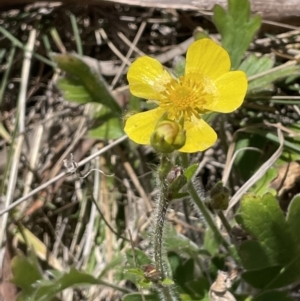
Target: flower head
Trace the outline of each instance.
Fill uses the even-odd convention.
[[[221,46],[209,39],[202,39],[191,44],[187,52],[186,61],[185,74],[175,79],[157,60],[147,56],[140,57],[130,66],[127,76],[131,93],[135,96],[151,100],[157,103],[157,108],[130,116],[126,121],[124,129],[130,139],[140,144],[150,144],[150,138],[153,132],[157,122],[163,114],[167,113],[169,119],[177,121],[183,118],[186,134],[186,144],[178,151],[192,153],[190,152],[202,151],[213,145],[218,137],[215,132],[201,117],[201,115],[208,112],[215,112],[228,113],[237,109],[242,103],[246,93],[247,87],[247,80],[244,71],[230,71],[230,59],[228,53]]]

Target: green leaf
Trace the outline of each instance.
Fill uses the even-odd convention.
[[[260,294],[258,294],[260,295],[250,300],[253,301],[268,301],[272,300],[281,301],[293,301],[294,299],[288,296],[286,292],[278,291],[266,291],[268,292],[264,292]]]
[[[180,253],[190,257],[199,256],[199,254],[208,255],[210,254],[205,250],[201,249],[192,241],[188,238],[183,235],[176,232],[174,228],[167,230],[165,236],[164,240],[166,247],[167,251],[172,251]]]
[[[267,71],[259,73],[254,76],[249,78],[248,88],[248,92],[255,93],[265,89],[267,89],[271,86],[269,85],[272,84],[276,81],[292,75],[299,74],[299,68],[300,67],[295,64],[286,64],[270,69]]]
[[[174,277],[176,280],[177,284],[178,284],[183,287],[184,287],[187,282],[195,280],[194,279],[194,275],[195,263],[193,259],[189,259],[181,262],[181,265],[177,267],[176,272],[174,275]]]
[[[298,242],[300,241],[299,237],[300,225],[300,194],[294,196],[289,206],[287,216],[287,223],[291,233],[295,241]],[[300,243],[297,244],[298,250],[299,252],[300,250]]]
[[[207,294],[209,290],[210,284],[207,278],[202,276],[198,278],[188,282],[186,285],[189,289],[189,290],[193,292],[194,300],[196,296],[201,300]]]
[[[55,279],[47,281],[40,283],[40,287],[37,291],[35,297],[35,301],[48,301],[58,293],[62,291],[67,288],[75,286],[91,284],[94,285],[103,283],[101,281],[86,273],[79,271],[72,267],[69,272],[65,273],[61,273],[61,275]]]
[[[74,78],[61,78],[57,81],[57,85],[59,89],[63,91],[64,98],[69,101],[78,103],[79,104],[83,104],[93,102],[93,98],[83,85],[82,85],[78,79]]]
[[[210,228],[208,228],[207,230],[206,228],[204,239],[204,249],[208,251],[212,256],[219,253],[219,247],[220,245],[216,239],[214,234]]]
[[[175,73],[176,77],[178,77],[183,76],[185,71],[186,60],[183,56],[179,56],[174,59],[172,68],[174,73]]]
[[[102,105],[94,104],[94,106],[91,110],[93,111],[93,122],[88,132],[88,137],[98,139],[102,138],[107,139],[117,139],[124,135],[124,133],[121,118],[119,117],[115,117],[115,113],[112,112],[107,108]]]
[[[242,243],[239,251],[243,264],[249,270],[243,274],[243,278],[256,288],[278,288],[292,283],[300,279],[300,256],[299,247],[300,243],[299,230],[300,199],[298,196],[294,198],[290,206],[287,218],[287,221],[275,197],[268,193],[261,197],[254,194],[248,194],[243,197],[239,214],[236,215],[236,220],[243,228],[255,238],[255,241]]]
[[[275,168],[271,168],[267,170],[267,171],[260,180],[256,182],[256,183],[252,188],[253,192],[254,192],[259,195],[262,196],[266,193],[269,192],[273,195],[275,196],[276,194],[276,190],[269,187],[271,182],[277,177],[278,173],[276,169]]]
[[[153,294],[149,295],[144,294],[142,298],[142,295],[139,293],[132,293],[124,296],[123,301],[144,301],[143,297],[148,301],[160,301],[160,298],[156,295]]]
[[[180,300],[183,301],[211,301],[210,297],[208,295],[207,293],[203,298],[193,298],[191,295],[187,294],[180,294]]]
[[[255,241],[246,241],[241,244],[241,245],[239,249],[239,254],[242,260],[242,265],[243,263],[244,268],[253,270],[256,269],[261,269],[269,266],[272,265],[267,255],[264,251],[259,242]],[[257,254],[254,257],[253,254]]]
[[[199,165],[200,164],[196,163],[191,165],[184,171],[184,174],[187,180],[187,182],[191,180],[197,170],[197,169]]]
[[[67,100],[80,102],[80,96],[79,98],[74,95],[76,92],[76,88],[81,94],[81,104],[85,101],[90,101],[86,94],[90,96],[91,101],[103,104],[113,112],[118,114],[121,110],[120,107],[110,91],[109,88],[101,74],[98,70],[98,66],[97,61],[87,57],[85,60],[77,55],[73,54],[59,54],[54,56],[54,59],[57,63],[59,68],[63,70],[67,73],[67,79],[59,81],[59,85],[63,92]],[[84,89],[86,93],[82,93]],[[75,97],[73,98],[69,98],[67,97]]]
[[[232,65],[232,69],[237,69],[245,52],[248,48],[255,34],[260,27],[261,23],[261,17],[259,16],[250,17],[250,2],[247,0],[228,0],[228,13],[219,5],[215,5],[214,10],[213,20],[218,30],[222,37],[222,43],[223,47],[227,50],[230,56]]]
[[[151,263],[151,259],[141,250],[136,248],[134,250],[134,255],[132,249],[128,249],[126,252],[126,257],[127,261],[131,267],[136,267],[136,264],[138,268]]]
[[[142,269],[138,268],[131,268],[123,270],[123,279],[129,280],[142,289],[149,289],[153,288],[153,283],[146,278]]]
[[[242,274],[242,278],[252,286],[259,289],[263,289],[267,288],[272,281],[280,274],[281,268],[280,266],[272,266],[262,269],[254,270],[250,270],[243,273]]]
[[[12,269],[13,275],[12,282],[17,286],[22,289],[23,296],[32,294],[35,289],[34,284],[40,280],[44,278],[41,273],[41,269],[38,264],[37,260],[34,253],[30,251],[29,256],[26,257],[21,253],[14,257],[12,261]]]
[[[101,139],[99,138],[112,139],[117,139],[123,136],[124,134],[123,130],[121,126],[121,123],[119,118],[112,118],[105,122],[101,125],[88,131],[88,137],[92,138]]]
[[[274,63],[274,58],[267,56],[258,57],[254,54],[251,54],[241,63],[238,69],[244,71],[248,77],[255,75],[270,69],[273,67]]]
[[[240,212],[236,217],[237,221],[241,224],[243,228],[256,238],[260,242],[263,249],[269,260],[272,265],[283,265],[287,263],[289,259],[288,258],[294,257],[296,251],[293,239],[291,236],[288,228],[284,226],[286,222],[284,215],[280,208],[277,199],[270,194],[267,194],[262,197],[252,194],[248,194],[243,197]]]
[[[174,285],[174,281],[173,280],[169,278],[165,278],[164,280],[163,278],[162,284],[165,286],[169,286]]]

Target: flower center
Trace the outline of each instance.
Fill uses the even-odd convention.
[[[190,120],[193,115],[199,118],[199,114],[202,114],[206,112],[205,105],[211,98],[211,93],[208,92],[207,85],[211,90],[212,84],[211,80],[195,74],[187,74],[189,75],[182,76],[177,79],[172,79],[165,87],[165,89],[162,93],[162,98],[159,105],[167,111],[168,111],[170,118],[178,119],[182,117],[188,120]]]

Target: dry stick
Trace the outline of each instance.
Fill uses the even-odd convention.
[[[108,38],[108,37],[104,29],[100,28],[99,31],[99,32],[104,40],[108,43],[107,44],[109,47],[121,60],[126,62],[128,66],[129,64],[130,66],[130,61],[126,59],[126,58],[118,49]]]
[[[63,171],[63,172],[56,176],[55,178],[51,179],[38,187],[30,192],[30,193],[20,198],[10,205],[6,208],[4,210],[0,211],[0,216],[1,216],[17,206],[40,191],[44,189],[50,185],[54,183],[63,177],[68,174],[68,171]],[[80,167],[84,165],[91,160],[100,155],[104,153],[116,145],[117,145],[127,139],[127,135],[125,135],[103,148],[97,152],[84,159],[78,163],[78,167]]]
[[[12,201],[16,185],[18,170],[19,162],[21,154],[23,144],[24,140],[25,128],[25,113],[26,95],[31,64],[31,60],[35,42],[36,38],[36,31],[34,28],[29,35],[28,42],[25,49],[24,53],[24,57],[21,75],[21,81],[19,94],[18,101],[18,110],[19,136],[17,139],[15,151],[13,157],[9,180],[8,179],[7,191],[4,206],[7,207]],[[6,213],[1,220],[0,231],[0,241],[3,239],[8,217]]]
[[[28,194],[31,188],[31,184],[33,180],[33,175],[34,175],[33,171],[36,169],[38,156],[40,147],[41,145],[42,137],[44,130],[44,126],[40,123],[35,130],[33,135],[34,137],[34,142],[30,151],[30,155],[29,164],[30,169],[27,174],[25,179],[24,186],[23,195],[24,195]]]
[[[78,221],[76,224],[75,231],[73,232],[72,239],[69,250],[70,254],[75,254],[74,256],[78,262],[81,253],[80,249],[80,254],[78,249],[77,247],[75,252],[75,247],[76,247],[79,235],[83,226],[84,221],[84,217],[86,210],[87,204],[87,200],[83,198],[83,194],[81,188],[80,180],[77,179],[75,182],[75,191],[76,197],[78,201],[80,204],[80,209],[78,217]]]
[[[270,44],[273,38],[280,40],[286,38],[292,38],[290,37],[299,35],[300,31],[300,28],[298,27],[291,31],[282,33],[274,36],[275,37],[269,38],[271,37],[259,39],[255,40],[255,44],[267,46],[267,42],[268,43]]]
[[[88,262],[88,257],[91,252],[93,241],[93,231],[96,215],[96,207],[94,203],[92,201],[90,212],[89,221],[86,227],[86,235],[85,239],[86,241],[85,245],[83,249],[82,256],[83,259],[82,264],[83,268],[86,268],[86,266]],[[99,187],[100,179],[100,174],[99,172],[95,172],[94,177],[93,193],[93,198],[97,201],[99,197],[99,193],[100,191]],[[99,162],[98,158],[95,161],[95,167],[96,169],[100,169]],[[94,146],[93,151],[93,153],[96,149]]]
[[[162,63],[162,64],[171,60],[177,56],[184,54],[185,54],[189,46],[193,43],[194,39],[194,37],[191,37],[179,44],[170,50],[163,53],[159,55],[155,56],[156,59]]]
[[[185,54],[190,44],[194,41],[194,37],[189,38],[183,42],[173,47],[169,50],[159,55],[155,56],[155,58],[161,62],[163,64],[173,59],[174,57]],[[101,72],[102,75],[113,76],[117,74],[119,70],[119,67],[115,65],[115,60],[113,61],[109,60],[107,61],[99,61]],[[100,30],[96,32],[98,33],[99,32],[103,38],[108,44],[108,45],[111,49],[122,61],[126,61],[126,59],[118,50],[114,45],[108,38],[104,30]],[[144,53],[138,52],[137,51],[137,47],[133,49],[140,55],[144,55]],[[131,62],[127,60],[126,64],[129,66]],[[124,41],[124,43],[129,44]],[[120,37],[121,39],[121,34]],[[122,40],[124,39],[123,37]],[[126,69],[124,72],[125,73]]]
[[[134,48],[138,42],[147,24],[147,22],[145,21],[143,21],[140,26],[138,31],[126,56],[126,61],[123,61],[122,64],[119,69],[118,72],[114,78],[111,85],[111,89],[113,89],[115,85],[118,81],[120,77],[123,73],[123,71],[132,54],[134,50]]]
[[[262,177],[275,162],[280,156],[282,152],[284,144],[284,138],[281,130],[277,129],[278,136],[280,144],[279,148],[276,151],[270,158],[269,160],[265,162],[253,176],[237,191],[230,201],[228,208],[225,213],[227,216],[231,208],[237,204],[244,193],[255,183]]]
[[[121,32],[119,32],[117,33],[120,38],[127,46],[132,47],[132,48],[138,55],[142,56],[146,55],[146,54],[136,47],[134,43],[130,43],[132,42]]]

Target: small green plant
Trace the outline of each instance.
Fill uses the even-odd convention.
[[[18,251],[10,263],[12,276],[10,280],[19,290],[16,301],[64,301],[66,289],[73,290],[72,300],[176,301],[292,301],[293,286],[300,281],[300,237],[298,233],[300,225],[300,195],[286,191],[283,180],[289,177],[289,164],[299,158],[300,150],[299,125],[295,119],[285,126],[276,119],[287,112],[286,104],[296,105],[292,100],[273,97],[281,88],[287,94],[298,89],[299,66],[296,59],[280,65],[273,56],[250,53],[249,48],[261,26],[261,16],[251,16],[249,0],[229,0],[227,10],[217,4],[213,11],[213,22],[221,37],[220,44],[211,38],[209,32],[200,32],[187,48],[185,58],[181,57],[169,69],[160,62],[164,59],[141,55],[131,61],[132,51],[141,53],[133,43],[126,57],[114,47],[114,53],[122,59],[122,64],[114,79],[104,78],[96,60],[85,56],[75,16],[69,15],[78,54],[53,54],[46,33],[42,38],[50,61],[34,53],[35,30],[31,35],[26,48],[1,26],[0,32],[14,43],[8,59],[12,63],[16,46],[25,50],[24,67],[25,71],[29,54],[60,70],[56,83],[70,112],[77,109],[82,120],[58,164],[66,169],[56,177],[55,167],[49,172],[53,178],[36,188],[29,197],[39,193],[38,201],[47,197],[46,187],[66,176],[68,184],[76,182],[72,197],[60,193],[59,202],[65,198],[70,201],[62,209],[79,206],[66,214],[54,228],[51,224],[52,216],[60,213],[61,207],[45,200],[47,211],[42,214],[57,239],[50,249],[34,232],[22,217],[28,215],[16,210],[10,212],[11,225],[7,231],[20,243],[25,244],[26,250]],[[19,123],[11,137],[0,122],[0,134],[11,143],[11,151],[0,189],[11,202],[20,152],[23,143],[25,95],[20,92]],[[129,94],[125,110],[112,88],[122,74],[126,72]],[[91,152],[89,157],[77,163],[72,152],[85,135],[92,144],[80,144],[82,150]],[[0,227],[0,234],[5,232],[7,212],[21,203],[23,196],[0,212],[5,218]],[[63,241],[57,233],[65,227],[66,220],[72,225],[68,239]],[[66,50],[54,28],[49,32],[57,48]],[[97,33],[112,47],[101,27]],[[45,175],[36,170],[36,180]],[[60,189],[53,187],[53,199]],[[299,113],[299,109],[295,108],[289,117]],[[80,169],[92,161],[85,171]],[[7,83],[4,74],[2,88]],[[215,171],[213,175],[205,175],[211,170]],[[0,61],[5,55],[0,50]],[[32,166],[24,159],[30,171]],[[100,150],[95,149],[101,140]],[[57,142],[58,153],[62,152]]]

